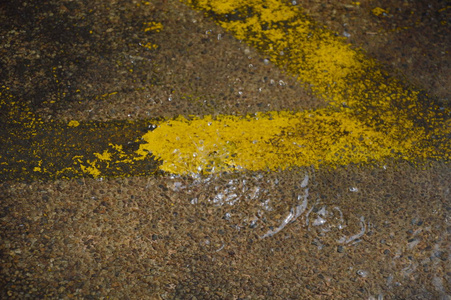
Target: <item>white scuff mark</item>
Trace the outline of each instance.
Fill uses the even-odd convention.
[[[345,223],[342,211],[341,210],[339,207],[335,206],[334,209],[338,211],[340,215],[340,222],[337,227],[341,230],[342,229],[346,227],[346,225],[342,225]]]
[[[269,230],[267,233],[260,237],[262,239],[267,238],[265,237],[270,237],[282,230],[293,218],[295,214],[294,213],[294,209],[291,209],[289,214],[287,216],[277,228],[273,230]]]
[[[226,244],[222,243],[221,247],[214,251],[217,252],[218,252],[222,250],[225,246],[225,245]]]
[[[218,193],[218,195],[217,193],[213,199],[213,203],[222,205],[223,203],[222,198],[223,200],[224,196],[222,193]]]
[[[172,190],[175,191],[180,191],[178,190],[183,189],[185,188],[182,184],[181,182],[175,182],[172,187]]]
[[[248,194],[250,195],[250,199],[257,199],[260,193],[260,187],[256,186],[251,190],[252,191]],[[243,194],[246,191],[244,185],[243,186]]]
[[[294,219],[298,218],[306,209],[308,204],[308,192],[309,188],[305,189],[305,193],[303,198],[304,198],[302,203],[298,205],[296,205],[295,210],[295,214]],[[301,197],[301,196],[299,194],[298,199],[299,201]]]
[[[326,215],[327,217],[327,213],[326,206],[324,206],[316,213],[318,214],[325,217]]]
[[[263,208],[265,210],[269,212],[269,211],[273,211],[273,209],[270,202],[270,199],[267,199],[263,201],[260,204]]]
[[[299,201],[303,198],[303,202],[290,209],[290,213],[287,216],[277,228],[273,230],[269,230],[267,233],[260,237],[262,239],[267,238],[265,237],[270,237],[282,230],[286,225],[293,222],[306,210],[308,203],[308,198],[309,192],[308,194],[309,189],[304,187],[307,187],[309,176],[306,174],[302,182],[301,183],[301,188],[305,188],[303,196],[299,195],[298,196],[298,201]]]
[[[347,244],[357,239],[358,239],[364,235],[366,230],[366,225],[364,220],[364,216],[361,216],[360,220],[361,230],[361,231],[356,234],[351,236],[352,237],[347,238],[344,235],[340,240],[339,238],[338,243],[342,243]]]
[[[357,269],[357,273],[356,271],[357,275],[358,275],[364,278],[367,277],[368,277],[369,273],[367,270],[365,270],[359,269],[358,271]]]
[[[320,226],[326,223],[326,220],[321,217],[319,217],[313,221],[312,225],[315,226]]]
[[[313,210],[315,206],[319,203],[319,199],[318,198],[315,204],[315,205],[312,206],[307,213],[305,219],[306,217],[306,225],[308,228],[308,230],[310,230],[309,223],[309,216],[310,214]]]
[[[261,185],[267,183],[276,186],[280,184],[279,178],[272,179],[268,179],[261,174],[255,174],[252,179],[227,179],[223,184],[215,184],[211,176],[204,178],[199,175],[193,177],[194,181],[190,184],[186,184],[178,180],[172,184],[171,188],[177,191],[187,189],[188,193],[196,192],[192,187],[203,186],[210,186],[214,191],[214,195],[206,200],[216,206],[233,206],[238,203],[258,200],[257,204],[262,208],[258,211],[254,219],[253,218],[241,220],[251,228],[258,227],[261,219],[266,223],[266,212],[274,211],[270,192]],[[309,188],[308,189],[309,179],[309,175],[305,174],[303,179],[299,180],[297,187],[303,191],[297,195],[293,204],[287,207],[288,211],[287,215],[282,219],[275,229],[273,227],[260,238],[269,237],[279,232],[288,224],[293,222],[303,214],[307,210],[308,206]],[[198,196],[194,195],[190,200],[190,204],[198,204],[201,200]],[[222,219],[232,221],[232,214],[228,211]],[[240,225],[236,225],[236,229],[240,231]]]
[[[302,182],[301,183],[301,188],[303,188],[307,187],[309,181],[309,177],[308,174],[306,174]]]
[[[225,200],[225,203],[229,205],[234,205],[238,199],[238,195],[234,193],[233,194],[229,194]]]

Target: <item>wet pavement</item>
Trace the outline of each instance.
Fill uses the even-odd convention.
[[[1,259],[0,283],[1,297],[15,299],[39,298],[204,299],[451,299],[451,170],[447,161],[428,161],[420,166],[393,158],[369,165],[351,165],[335,168],[296,168],[275,172],[225,172],[218,175],[183,176],[161,173],[150,176],[84,178],[27,180],[20,169],[17,176],[2,177],[0,185]],[[237,40],[200,13],[176,1],[128,2],[68,1],[37,3],[19,1],[17,5],[1,4],[2,68],[1,120],[2,138],[12,147],[23,128],[29,128],[31,137],[42,124],[66,124],[72,120],[91,122],[104,121],[105,135],[91,135],[98,145],[85,150],[92,154],[111,137],[118,143],[134,142],[142,126],[126,128],[126,120],[147,120],[180,115],[231,114],[242,115],[259,111],[316,109],[327,106],[325,101],[311,95],[292,76],[285,74],[254,49]],[[449,107],[449,22],[449,10],[443,1],[389,3],[377,1],[322,3],[307,1],[303,6],[313,17],[340,32],[343,25],[353,42],[405,75],[416,84],[423,86],[442,105]],[[57,145],[46,143],[42,151],[50,153]],[[390,13],[377,15],[377,6]],[[83,126],[66,129],[82,132]],[[20,146],[26,158],[26,144]],[[87,144],[82,139],[73,143]]]
[[[88,179],[27,184],[11,183],[1,185],[5,200],[2,215],[4,263],[3,278],[5,296],[16,298],[36,297],[65,298],[110,298],[210,299],[301,298],[350,299],[449,299],[450,265],[450,212],[449,167],[437,163],[424,171],[407,165],[385,166],[369,170],[351,167],[330,171],[295,170],[268,174],[225,174],[215,178],[166,176],[160,177],[94,180]]]

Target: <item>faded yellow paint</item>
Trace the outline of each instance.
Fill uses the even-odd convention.
[[[163,25],[159,22],[145,22],[144,25],[145,26],[143,30],[145,32],[161,32],[159,31],[163,30]]]
[[[388,11],[382,8],[378,7],[377,7],[373,9],[372,8],[372,12],[375,16],[379,16],[384,14],[388,14]]]
[[[75,120],[71,120],[68,124],[69,127],[76,127],[80,125],[80,124],[79,122]]]
[[[102,154],[98,153],[94,153],[94,154],[99,160],[104,161],[111,161],[112,155],[108,150],[105,150]]]
[[[130,164],[130,165],[134,164],[139,161],[143,158],[135,155],[126,154],[123,150],[122,145],[117,145],[110,143],[111,152],[108,150],[104,150],[103,153],[93,153],[96,159],[90,160],[85,160],[84,157],[79,156],[75,156],[73,159],[75,165],[79,165],[83,172],[94,177],[99,177],[103,172],[102,171],[110,168],[114,164]]]
[[[100,176],[101,176],[102,172],[95,166],[95,162],[92,162],[88,160],[87,163],[90,165],[86,166],[80,163],[80,167],[83,172],[87,174],[89,174],[96,178]]]
[[[146,42],[148,43],[140,43],[141,46],[149,50],[154,50],[158,48],[158,45],[150,42]]]
[[[32,180],[44,178],[69,178],[90,175],[94,177],[105,176],[128,176],[142,174],[150,174],[155,169],[152,159],[147,160],[151,167],[143,168],[134,164],[135,155],[123,150],[120,145],[111,145],[112,149],[103,150],[105,139],[98,143],[94,140],[90,144],[89,137],[100,137],[98,132],[107,127],[111,132],[104,134],[111,134],[112,125],[105,126],[89,122],[82,124],[76,120],[63,123],[51,120],[46,122],[36,114],[34,108],[24,99],[17,99],[11,94],[9,86],[0,85],[0,108],[5,128],[0,137],[6,146],[0,149],[0,178],[27,180]],[[146,33],[157,33],[164,29],[160,22],[147,22],[139,29]],[[60,83],[58,67],[51,67],[53,83]],[[153,50],[159,47],[154,43],[146,39],[142,41],[142,45],[148,49]],[[93,97],[99,100],[118,94],[117,90]],[[137,121],[129,126],[118,126],[117,131],[125,127],[130,128],[141,121]],[[53,98],[42,103],[56,103]],[[143,5],[150,5],[148,1],[142,1]],[[83,155],[73,155],[72,153],[83,153]],[[115,136],[116,142],[122,139]],[[64,92],[57,95],[64,96]],[[92,29],[88,33],[93,34]],[[80,93],[79,88],[75,92]]]

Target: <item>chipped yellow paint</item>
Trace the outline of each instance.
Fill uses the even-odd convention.
[[[81,169],[84,173],[92,175],[95,178],[101,176],[102,173],[101,172],[95,165],[95,162],[91,162],[89,159],[87,162],[89,165],[90,166],[86,166],[82,164],[80,165]]]
[[[68,124],[69,127],[76,127],[80,125],[80,124],[79,122],[75,120],[71,120]]]
[[[163,25],[159,22],[145,22],[144,24],[145,28],[142,30],[145,32],[161,32],[159,31],[163,30]]]
[[[99,160],[104,161],[111,161],[112,153],[108,152],[108,150],[105,150],[102,154],[98,153],[94,153],[94,154]]]
[[[388,14],[388,11],[382,8],[378,7],[377,7],[373,9],[372,8],[372,12],[375,16],[379,16],[384,14]]]
[[[142,157],[138,157],[135,155],[126,154],[123,150],[123,146],[110,143],[109,145],[111,149],[110,150],[104,150],[103,153],[93,153],[96,159],[90,160],[86,160],[82,157],[78,156],[74,157],[74,163],[80,166],[81,170],[88,175],[95,177],[101,176],[103,170],[109,169],[112,164],[127,164],[132,165],[136,163],[142,159]]]
[[[154,50],[158,48],[158,45],[153,43],[148,42],[146,43],[140,43],[141,46],[149,50]]]
[[[146,22],[142,24],[144,25],[143,31],[146,32],[153,32],[157,33],[164,29],[163,25],[159,22]],[[144,41],[140,43],[139,44],[139,45],[149,50],[154,50],[158,48],[158,45],[154,43],[145,41]]]

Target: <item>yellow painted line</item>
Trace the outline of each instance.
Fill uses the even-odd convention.
[[[161,123],[155,131],[147,133],[143,138],[150,143],[141,145],[139,153],[145,155],[148,151],[160,158],[162,162],[160,168],[167,172],[179,174],[200,173],[213,173],[237,170],[275,170],[298,166],[342,165],[352,163],[368,162],[383,157],[388,157],[405,149],[412,148],[409,141],[398,141],[372,129],[354,118],[346,111],[332,111],[325,108],[313,112],[307,111],[295,113],[283,112],[258,113],[252,116],[243,117],[223,115],[214,118],[210,116],[188,120],[181,117]]]
[[[138,154],[145,156],[150,152],[163,163],[159,168],[164,171],[177,174],[214,173],[241,170],[276,170],[299,166],[328,166],[335,167],[341,165],[365,163],[373,163],[389,157],[401,158],[413,161],[424,159],[449,159],[449,146],[441,141],[432,142],[423,128],[419,128],[408,136],[391,136],[368,126],[354,117],[349,110],[336,111],[329,109],[294,113],[283,111],[279,112],[261,113],[244,117],[226,115],[208,116],[201,118],[194,117],[189,120],[182,117],[161,122],[155,130],[144,135],[145,144],[141,144]]]
[[[301,8],[284,1],[264,0],[186,0],[185,3],[205,12],[216,20],[218,24],[268,57],[276,64],[299,78],[300,82],[310,86],[313,92],[329,100],[329,107],[320,110],[299,112],[273,112],[242,117],[222,115],[187,119],[181,117],[161,122],[156,130],[148,133],[142,138],[149,143],[141,145],[138,154],[151,153],[162,161],[161,170],[177,174],[208,173],[235,170],[274,170],[300,166],[334,166],[377,161],[390,157],[401,158],[413,161],[425,159],[450,159],[450,128],[449,111],[439,107],[424,93],[408,87],[400,80],[390,77],[384,69],[373,60],[366,57],[362,51],[353,48],[334,33],[315,23],[303,13]]]
[[[373,60],[367,58],[362,51],[354,49],[341,38],[309,19],[300,8],[281,1],[186,0],[187,4],[204,11],[237,38],[256,48],[280,67],[294,75],[317,95],[328,100],[329,106],[323,109],[296,112],[280,111],[241,116],[222,115],[185,118],[179,117],[169,120],[134,122],[83,123],[73,120],[66,124],[42,122],[28,108],[17,106],[5,87],[0,94],[0,108],[6,112],[7,121],[0,124],[4,129],[0,135],[4,146],[0,148],[0,179],[21,179],[26,180],[83,177],[150,175],[158,169],[175,174],[210,173],[239,170],[279,170],[298,166],[333,167],[341,165],[378,162],[387,158],[403,159],[415,162],[430,159],[450,160],[451,154],[449,109],[440,107],[423,92],[408,86],[405,82],[391,77]],[[156,23],[147,23],[149,30],[162,30]],[[154,130],[146,130],[150,123],[157,126]]]

